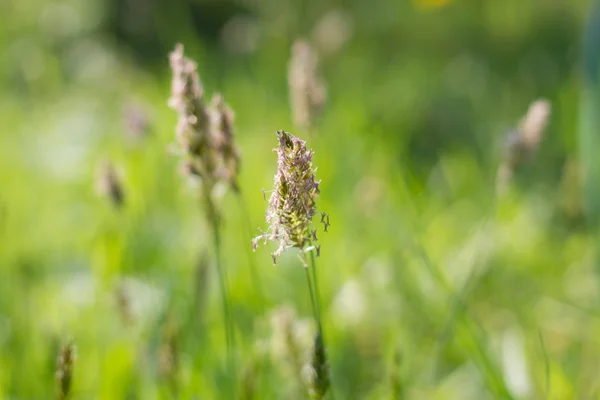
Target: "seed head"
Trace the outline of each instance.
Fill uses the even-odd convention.
[[[128,325],[132,323],[134,319],[132,312],[132,306],[130,296],[122,281],[118,286],[115,291],[115,297],[117,309],[118,310],[124,324]]]
[[[304,250],[313,250],[305,248],[311,241],[316,243],[316,232],[312,231],[312,219],[316,212],[315,198],[319,193],[319,181],[316,181],[312,162],[313,150],[307,150],[306,142],[280,129],[277,133],[280,146],[276,149],[278,156],[278,169],[274,179],[274,189],[271,195],[266,219],[269,226],[269,230],[254,239],[254,248],[260,239],[269,240],[279,242],[279,247],[273,254],[274,261],[287,248],[294,247]]]
[[[540,99],[531,104],[526,114],[520,122],[518,127],[509,134],[505,157],[511,167],[516,168],[521,164],[537,150],[550,116],[551,110],[551,105],[546,99]]]
[[[229,183],[233,190],[238,191],[237,179],[240,167],[240,161],[239,152],[234,140],[234,114],[230,107],[225,103],[223,96],[219,94],[215,94],[211,101],[211,105],[209,110],[211,122],[211,136],[215,149],[219,156],[218,174],[219,178]]]
[[[132,144],[140,144],[142,140],[150,134],[151,128],[151,122],[149,113],[142,104],[135,102],[130,102],[124,107],[123,114],[123,119],[126,139]]]
[[[520,123],[520,129],[523,143],[532,150],[536,149],[540,142],[545,129],[548,123],[551,112],[551,105],[549,101],[545,99],[540,99],[531,104],[526,115]]]
[[[328,12],[321,17],[315,26],[312,32],[312,41],[319,50],[327,55],[333,55],[342,49],[343,46],[351,39],[353,27],[353,22],[349,15],[338,8]]]
[[[288,68],[288,82],[290,94],[290,100],[294,122],[298,127],[307,128],[312,126],[317,116],[325,104],[326,96],[326,91],[322,81],[317,77],[318,58],[316,54],[309,44],[303,40],[297,40],[292,47],[292,53]]]
[[[170,64],[173,72],[172,91],[169,106],[177,112],[179,117],[176,130],[177,140],[177,151],[182,157],[182,169],[185,174],[200,178],[209,191],[219,182],[225,181],[236,191],[238,190],[237,179],[239,168],[239,154],[234,141],[233,130],[233,113],[220,94],[214,95],[209,106],[206,105],[205,96],[195,63],[183,55],[183,46],[179,43],[170,55]]]
[[[205,103],[204,92],[197,71],[197,67],[195,63],[184,56],[184,46],[179,43],[170,55],[170,64],[173,74],[171,97],[168,102],[169,106],[178,113],[178,122],[176,128],[176,133],[178,150],[184,158],[184,164],[192,171],[196,171],[203,180],[210,185],[216,165],[214,152],[211,146],[209,113]]]
[[[326,355],[325,347],[320,333],[317,333],[315,336],[311,362],[311,372],[310,389],[309,391],[312,398],[320,400],[324,398],[330,386],[329,365]]]
[[[162,340],[159,351],[159,371],[160,377],[166,381],[173,389],[176,389],[179,369],[179,346],[178,337],[179,329],[175,321],[173,316],[170,316],[164,328]]]
[[[73,367],[76,359],[76,348],[71,338],[61,350],[57,359],[56,376],[58,390],[58,394],[57,398],[60,400],[66,399],[69,393],[71,387]]]
[[[499,168],[497,176],[497,188],[499,192],[504,191],[507,185],[516,171],[535,153],[538,148],[549,120],[551,113],[551,105],[549,101],[545,99],[539,99],[531,104],[526,114],[520,122],[517,128],[509,132],[507,139],[502,163]]]
[[[118,208],[124,205],[125,197],[123,186],[119,175],[113,164],[108,161],[104,161],[99,171],[97,181],[97,189],[99,194],[108,198],[109,198],[113,205]]]

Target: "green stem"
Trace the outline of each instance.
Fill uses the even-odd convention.
[[[312,313],[320,332],[320,320],[315,300],[315,295],[314,293],[312,281],[310,275],[310,271],[308,267],[305,262],[304,270],[305,269],[307,280],[308,287],[310,295]]]
[[[220,250],[220,233],[217,226],[213,226],[213,234],[215,250],[215,259],[217,272],[221,288],[222,305],[224,312],[226,332],[226,338],[229,356],[231,356],[232,344],[231,312],[227,284],[227,275],[221,263]]]
[[[316,266],[316,262],[314,253],[311,250],[310,254],[311,258],[312,282],[315,294],[315,299],[316,317],[318,324],[319,331],[324,341],[323,334],[321,319],[321,311],[318,286]],[[310,242],[311,247],[313,242]]]
[[[235,381],[235,359],[234,350],[235,346],[231,307],[228,289],[228,279],[227,274],[222,264],[221,257],[221,242],[219,221],[217,213],[209,193],[206,193],[205,198],[207,215],[210,223],[213,236],[213,241],[215,256],[215,261],[217,273],[220,285],[222,304],[224,315],[225,335],[227,351],[228,363],[231,378]]]
[[[309,288],[311,295],[311,301],[313,304],[313,312],[317,325],[323,348],[326,349],[326,341],[322,326],[321,311],[316,265],[316,257],[311,249],[310,254],[311,261],[310,268],[312,271],[312,281],[311,279],[308,266],[305,266]],[[329,384],[328,393],[331,400],[335,399],[333,388],[331,382],[331,377],[329,369],[326,374],[329,374]],[[313,247],[312,241],[309,240],[309,245]],[[305,259],[306,262],[306,255],[304,255]]]

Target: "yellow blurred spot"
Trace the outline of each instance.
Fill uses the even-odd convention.
[[[413,0],[413,1],[419,8],[424,9],[431,9],[440,8],[444,6],[449,4],[452,0]]]

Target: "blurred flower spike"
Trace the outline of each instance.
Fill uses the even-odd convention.
[[[508,134],[502,163],[499,168],[497,179],[497,188],[500,193],[504,190],[514,174],[524,163],[530,159],[537,150],[543,137],[546,128],[549,122],[551,114],[551,103],[545,99],[539,99],[531,104],[526,114],[520,122],[517,128]]]
[[[237,192],[237,177],[239,170],[239,153],[234,141],[233,128],[233,113],[220,94],[215,94],[207,107],[203,88],[197,70],[197,65],[192,61],[184,56],[184,46],[179,43],[170,55],[170,64],[173,76],[169,106],[178,113],[178,122],[176,128],[176,136],[177,142],[176,151],[182,158],[183,171],[199,178],[209,191],[219,182],[226,182]]]
[[[316,53],[312,47],[304,40],[296,40],[292,47],[292,52],[288,67],[288,81],[290,97],[290,101],[294,123],[299,127],[305,129],[312,128],[314,125],[318,116],[325,104],[326,98],[326,89],[321,79],[317,76],[318,62],[318,58]]]
[[[110,161],[105,160],[102,164],[99,170],[96,184],[97,188],[98,194],[109,199],[115,208],[119,208],[123,206],[125,202],[125,193],[120,173]]]
[[[73,368],[76,358],[76,349],[72,339],[70,339],[61,350],[57,358],[56,375],[58,390],[58,399],[63,400],[67,398],[71,389]]]

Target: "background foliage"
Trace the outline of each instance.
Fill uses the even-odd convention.
[[[72,395],[74,399],[228,398],[225,388],[234,384],[226,374],[223,333],[216,278],[209,261],[210,237],[199,209],[196,193],[178,173],[177,160],[166,151],[174,138],[175,113],[166,106],[169,90],[168,52],[180,41],[197,62],[207,92],[221,91],[236,113],[237,137],[243,159],[241,185],[254,230],[249,233],[234,197],[225,196],[224,262],[230,273],[239,349],[237,387],[245,380],[256,382],[256,398],[289,398],[289,381],[273,352],[273,310],[286,304],[294,308],[299,319],[310,318],[308,295],[296,256],[288,253],[275,268],[266,246],[251,255],[259,267],[260,288],[250,277],[248,251],[255,228],[264,226],[265,203],[260,189],[270,189],[275,167],[275,130],[283,128],[307,140],[314,153],[322,190],[317,207],[331,214],[331,232],[320,235],[322,250],[318,265],[335,398],[485,399],[490,398],[596,398],[600,392],[597,375],[600,357],[599,288],[595,235],[583,227],[576,171],[577,125],[580,85],[581,36],[590,1],[454,0],[375,1],[217,0],[1,0],[0,9],[0,399],[49,399],[55,394],[55,368],[59,347],[72,335],[77,346]],[[289,109],[286,70],[292,41],[299,37],[309,38],[320,52],[321,72],[328,85],[328,104],[312,133],[293,127]],[[495,176],[505,132],[515,126],[532,101],[543,96],[553,103],[553,115],[541,148],[501,199],[495,195]],[[119,209],[95,192],[98,169],[105,158],[117,164],[123,181],[125,204]],[[165,354],[176,354],[176,373],[170,376]],[[148,129],[135,128],[137,114]]]

